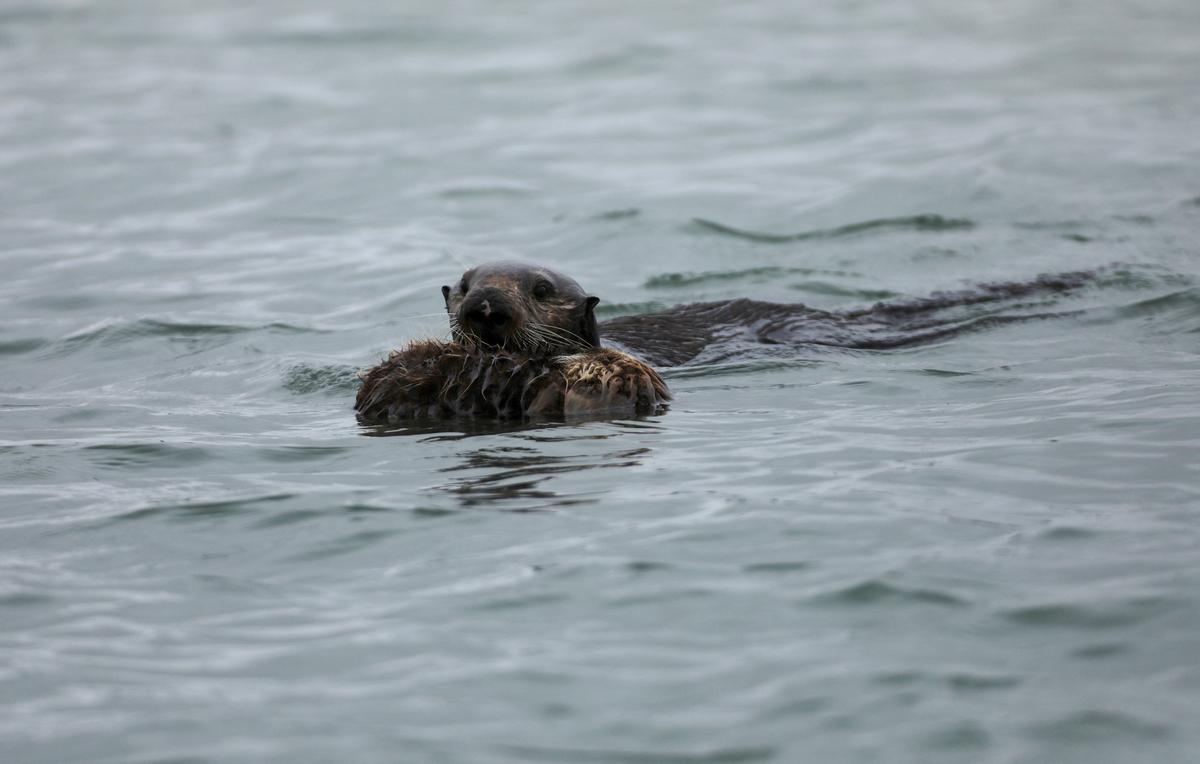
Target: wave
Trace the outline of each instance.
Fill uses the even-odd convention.
[[[0,341],[0,355],[17,355],[34,351],[39,349],[49,344],[49,341],[42,338],[25,338],[16,340]]]
[[[600,317],[607,317],[625,315],[633,315],[660,311],[668,307],[665,303],[649,301],[651,302],[623,303],[600,303],[595,310],[595,314]]]
[[[99,466],[123,469],[136,468],[188,466],[215,458],[213,452],[206,448],[195,446],[185,446],[154,442],[140,442],[136,443],[119,443],[99,444],[87,446],[83,449],[92,461]]]
[[[275,493],[242,498],[212,501],[154,504],[137,508],[113,517],[112,522],[123,522],[163,516],[179,520],[197,520],[253,513],[265,505],[271,505],[294,498],[298,495],[291,493]]]
[[[1126,305],[1117,310],[1118,315],[1124,318],[1137,318],[1156,315],[1166,311],[1177,311],[1183,316],[1200,316],[1200,288],[1190,288],[1143,300]]]
[[[746,269],[674,273],[667,273],[653,276],[643,283],[643,287],[653,289],[690,287],[699,285],[747,280],[757,283],[766,283],[790,276],[811,276],[818,275],[844,277],[859,277],[863,274],[845,271],[819,269],[803,267],[760,266]]]
[[[933,232],[971,229],[977,226],[974,221],[963,218],[949,218],[936,214],[921,214],[912,216],[876,219],[830,228],[783,234],[768,233],[738,228],[703,218],[692,218],[691,227],[701,232],[718,234],[760,243],[786,243],[809,240],[837,238],[884,230],[903,230]]]
[[[922,604],[949,607],[966,607],[969,603],[954,594],[942,590],[901,588],[877,579],[872,579],[823,595],[820,599],[831,604],[860,606],[890,603],[899,604]]]
[[[1159,597],[1141,597],[1101,603],[1085,604],[1073,603],[1057,603],[1022,607],[1009,610],[1004,613],[1006,619],[1021,626],[1099,630],[1110,629],[1144,623],[1169,611],[1179,603]]]
[[[257,325],[169,321],[156,319],[139,319],[131,321],[116,321],[104,322],[66,336],[50,344],[49,356],[68,355],[89,346],[113,346],[145,338],[161,338],[192,341],[264,332],[276,334],[323,334],[329,331],[279,322]]]
[[[317,366],[306,364],[298,364],[287,369],[284,376],[283,388],[294,394],[341,393],[356,390],[359,383],[356,367],[337,365]]]

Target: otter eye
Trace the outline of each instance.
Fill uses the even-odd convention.
[[[533,294],[536,299],[543,300],[554,294],[554,286],[548,282],[543,280],[536,283],[533,289]]]
[[[460,292],[465,294],[469,289],[469,281],[464,277],[460,280],[459,287]]]

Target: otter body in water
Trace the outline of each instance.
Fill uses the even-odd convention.
[[[745,299],[685,304],[654,313],[617,317],[601,324],[600,329],[607,340],[632,351],[651,364],[664,367],[704,364],[775,355],[795,356],[797,351],[814,352],[826,347],[853,350],[887,350],[930,343],[973,330],[1034,319],[1056,317],[1064,314],[1041,310],[1043,300],[1081,288],[1094,280],[1097,272],[1070,272],[1042,275],[1030,281],[983,283],[964,290],[934,293],[924,298],[880,302],[868,307],[841,311],[825,311],[798,304],[776,303]]]
[[[1071,291],[1088,283],[1095,274],[1079,272],[1042,276],[1032,281],[983,284],[969,290],[935,293],[928,298],[882,302],[864,309],[826,312],[798,304],[782,304],[743,299],[682,305],[661,312],[615,318],[598,326],[593,312],[599,298],[587,295],[575,281],[548,268],[512,262],[485,264],[466,272],[456,285],[441,288],[451,326],[452,341],[420,341],[393,352],[385,362],[363,373],[355,408],[363,419],[392,421],[411,418],[464,416],[506,418],[650,414],[662,411],[671,397],[668,387],[647,362],[662,366],[721,362],[756,355],[789,354],[826,347],[878,350],[923,344],[982,327],[1057,315],[1045,312],[1002,312],[988,307],[991,302],[1012,308],[1011,300],[1030,300]],[[618,348],[600,346],[601,330]]]

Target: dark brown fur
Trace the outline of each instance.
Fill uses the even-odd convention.
[[[1095,281],[1098,272],[1071,272],[1042,275],[1030,281],[981,284],[966,290],[933,293],[930,297],[877,303],[869,307],[842,311],[825,311],[798,304],[773,303],[746,299],[686,304],[655,313],[619,317],[605,322],[599,327],[606,340],[630,349],[651,364],[670,367],[696,363],[711,363],[755,357],[809,353],[826,348],[888,350],[939,341],[961,333],[997,325],[1063,315],[1059,312],[1029,311],[1031,305],[1046,305],[1057,295],[1077,290]]]
[[[574,280],[543,267],[507,262],[486,264],[467,272],[456,285],[442,288],[451,326],[452,342],[420,341],[393,352],[385,362],[361,374],[363,381],[355,406],[361,418],[376,421],[465,416],[504,419],[652,414],[662,410],[671,396],[666,384],[652,368],[627,353],[601,347],[593,310],[599,299],[586,294]]]
[[[504,419],[571,416],[652,414],[661,411],[671,396],[663,380],[654,370],[623,352],[601,348],[573,356],[533,357],[504,350],[484,350],[473,346],[429,340],[419,341],[393,352],[385,362],[362,374],[363,384],[357,396],[356,409],[365,420],[382,421],[428,418],[473,417]]]

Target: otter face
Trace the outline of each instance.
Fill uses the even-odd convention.
[[[510,261],[482,264],[466,272],[456,285],[441,287],[455,341],[492,348],[524,352],[539,355],[571,354],[599,346],[599,337],[593,310],[599,299],[586,294],[576,281],[549,268]]]

